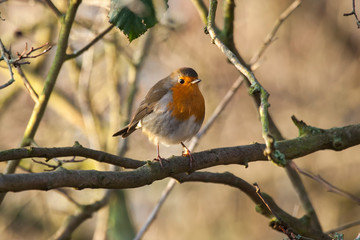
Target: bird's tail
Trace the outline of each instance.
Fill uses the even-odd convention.
[[[130,134],[136,130],[136,125],[132,125],[130,128],[128,124],[127,126],[117,132],[112,135],[113,137],[118,136],[123,136],[121,137],[125,138],[130,135]]]

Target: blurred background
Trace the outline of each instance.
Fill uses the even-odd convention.
[[[188,66],[196,69],[202,81],[200,86],[206,102],[206,121],[239,74],[204,32],[204,26],[192,1],[169,0],[169,9],[160,15],[160,23],[144,35],[130,44],[126,38],[118,29],[114,29],[92,48],[79,57],[64,64],[35,139],[37,145],[43,147],[72,146],[76,140],[84,146],[116,154],[124,140],[110,136],[125,124],[129,111],[137,106],[152,85],[179,67]],[[330,128],[360,123],[360,31],[353,16],[342,16],[352,10],[352,0],[319,0],[304,2],[282,25],[275,40],[267,50],[255,74],[257,78],[270,94],[270,113],[285,138],[296,138],[297,130],[291,120],[292,115],[312,126]],[[243,193],[227,186],[202,183],[177,184],[153,224],[143,238],[148,240],[163,239],[282,239],[286,237],[268,227],[269,220],[256,212],[254,203]],[[31,64],[22,67],[29,80],[39,94],[54,56],[60,24],[54,13],[41,1],[12,0],[1,3],[0,39],[14,53],[23,51],[25,44],[36,47],[48,42],[55,47],[44,56],[30,60]],[[0,208],[0,235],[2,239],[49,239],[66,219],[78,210],[63,194],[53,190],[48,192],[34,191],[8,194]],[[203,138],[195,151],[262,142],[261,127],[255,105],[244,84],[217,121]],[[245,60],[249,61],[262,44],[277,18],[293,2],[288,0],[256,1],[237,0],[234,36],[237,49]],[[298,198],[284,170],[269,162],[250,163],[248,169],[241,166],[220,166],[206,170],[216,172],[229,171],[251,183],[257,182],[263,191],[271,195],[280,207],[297,217],[301,217],[304,213]],[[341,152],[323,151],[295,160],[301,168],[320,175],[331,183],[359,197],[359,164],[360,148],[356,146]],[[16,83],[0,91],[0,150],[15,148],[19,146],[34,105],[19,76],[15,75]],[[356,202],[328,192],[319,184],[303,176],[304,182],[325,231],[359,219],[360,209]],[[69,51],[80,49],[108,26],[109,1],[84,0],[80,7],[70,36]],[[157,202],[169,178],[144,187],[124,191],[130,217],[137,231],[141,227]],[[152,159],[156,154],[156,149],[140,131],[129,136],[125,156],[143,160]],[[105,207],[74,231],[73,239],[96,239],[109,213],[109,207]],[[90,204],[102,198],[104,190],[66,190],[79,204]],[[109,166],[88,160],[81,163],[69,163],[64,166],[71,169],[91,169],[108,170]],[[16,172],[43,171],[45,167],[25,159]],[[162,156],[180,155],[181,145],[169,147],[161,146]],[[9,80],[9,73],[2,61],[0,71],[0,85]],[[343,231],[346,239],[354,239],[360,230],[359,226]],[[53,0],[54,4],[64,13],[67,8],[67,1]],[[218,2],[217,26],[222,26],[222,1]],[[135,99],[130,109],[127,99],[132,96],[134,80],[137,84]],[[0,163],[0,171],[4,170],[6,163]]]

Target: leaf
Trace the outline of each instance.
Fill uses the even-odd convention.
[[[150,28],[152,27],[158,22],[156,16],[156,11],[152,0],[111,0],[110,10],[109,15],[109,22],[115,25],[126,35],[130,42],[137,38],[146,32]],[[164,0],[165,5],[166,3],[166,8],[168,8],[167,1],[169,0]]]

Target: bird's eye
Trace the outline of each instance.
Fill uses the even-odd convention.
[[[177,81],[181,84],[184,84],[185,82],[185,80],[184,79],[180,79]]]

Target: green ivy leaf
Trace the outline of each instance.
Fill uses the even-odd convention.
[[[126,35],[130,42],[137,38],[146,32],[150,28],[154,26],[157,22],[156,13],[152,0],[111,0],[110,10],[109,14],[110,22],[115,25]],[[167,1],[169,0],[163,0],[168,8]]]

